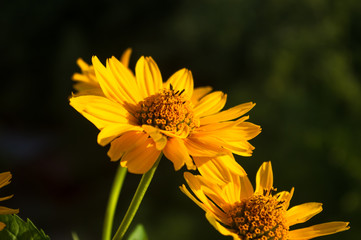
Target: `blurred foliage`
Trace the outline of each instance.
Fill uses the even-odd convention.
[[[253,180],[257,169],[263,161],[272,160],[275,176],[275,185],[280,190],[288,190],[295,185],[295,194],[291,204],[315,201],[324,202],[324,211],[303,226],[327,221],[342,220],[351,222],[351,230],[324,239],[357,239],[361,232],[361,157],[359,124],[361,120],[361,14],[361,2],[356,0],[286,0],[162,1],[158,0],[110,1],[97,2],[65,0],[61,1],[36,1],[16,0],[0,2],[0,25],[2,33],[0,40],[2,83],[0,90],[0,171],[12,171],[13,183],[5,190],[15,194],[9,205],[20,209],[20,216],[31,218],[54,239],[71,239],[71,231],[76,231],[81,239],[99,239],[105,206],[116,164],[110,162],[106,154],[107,149],[96,145],[97,129],[67,104],[72,90],[71,75],[78,70],[75,62],[78,56],[89,62],[92,55],[98,55],[102,61],[113,55],[119,57],[125,48],[132,47],[134,51],[131,67],[141,55],[153,56],[158,64],[165,79],[178,69],[186,67],[192,70],[196,86],[209,85],[228,94],[228,107],[252,100],[258,104],[250,113],[250,121],[261,125],[264,131],[251,142],[256,146],[253,158],[237,158]],[[134,223],[142,221],[150,239],[218,239],[222,237],[207,222],[202,211],[177,189],[183,183],[182,172],[174,172],[171,163],[163,159]],[[139,176],[128,174],[121,198],[116,223],[122,217],[139,180]]]
[[[35,225],[28,218],[26,222],[16,215],[8,214],[10,215],[0,215],[0,221],[6,224],[6,227],[2,230],[0,232],[0,238],[2,239],[15,240],[50,240],[49,236],[46,235],[43,230],[39,229],[37,229]]]

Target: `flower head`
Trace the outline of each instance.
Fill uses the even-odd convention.
[[[295,240],[310,239],[321,236],[332,234],[349,229],[348,222],[329,222],[295,230],[290,230],[290,226],[307,221],[312,217],[322,211],[322,204],[314,202],[305,203],[288,209],[294,190],[275,193],[276,189],[273,188],[273,176],[271,162],[264,162],[258,171],[256,179],[256,187],[255,191],[246,175],[237,175],[224,168],[222,171],[227,175],[230,180],[227,184],[222,179],[213,174],[211,179],[209,174],[205,172],[204,176],[195,176],[187,172],[185,174],[185,178],[195,197],[188,191],[184,184],[180,189],[199,206],[206,212],[206,216],[208,220],[221,234],[231,236],[236,240],[249,240],[253,239],[272,240],[278,239],[281,240],[291,239]]]
[[[10,172],[3,172],[5,173],[0,173],[0,188],[1,188],[9,184],[12,176]],[[15,214],[19,212],[19,210],[17,209],[11,209],[6,207],[0,206],[0,215],[13,214]],[[0,198],[0,201],[3,201],[11,198],[14,195],[10,195],[10,196]],[[2,222],[0,222],[0,231],[3,230],[6,225]]]
[[[240,117],[256,105],[250,102],[236,106],[221,112],[226,102],[226,94],[219,91],[212,92],[212,87],[203,87],[194,89],[192,73],[186,69],[182,69],[173,74],[167,81],[163,83],[161,74],[155,61],[150,57],[141,57],[136,64],[135,74],[122,62],[113,57],[108,59],[105,66],[94,56],[92,60],[96,81],[98,82],[103,95],[93,94],[72,96],[69,103],[100,130],[98,137],[98,143],[103,146],[111,144],[108,154],[112,161],[120,160],[121,165],[133,173],[146,173],[152,166],[162,151],[166,157],[173,162],[176,171],[184,165],[193,170],[207,160],[212,159],[216,156],[228,155],[232,152],[244,156],[250,156],[254,148],[248,141],[259,134],[260,126],[247,122],[248,116]],[[223,163],[232,167],[235,161]],[[241,170],[237,167],[234,171]]]

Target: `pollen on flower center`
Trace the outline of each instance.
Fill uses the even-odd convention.
[[[185,127],[189,127],[191,131],[194,128],[199,126],[199,121],[194,118],[193,111],[190,101],[186,100],[182,95],[184,91],[176,91],[172,89],[163,89],[158,93],[150,96],[146,98],[138,103],[136,111],[135,116],[138,120],[140,125],[146,124],[147,125],[151,125],[160,129],[168,131],[174,131],[176,132],[185,128]]]
[[[236,203],[226,212],[229,218],[231,229],[243,240],[259,239],[262,240],[286,240],[288,235],[289,228],[286,222],[285,213],[286,211],[283,206],[283,202],[278,200],[274,196],[268,195],[252,195],[254,196]]]

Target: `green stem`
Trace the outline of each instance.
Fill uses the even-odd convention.
[[[112,240],[121,240],[124,236],[136,213],[145,194],[152,179],[156,169],[163,154],[161,153],[158,158],[157,160],[151,169],[143,175],[137,189],[134,195],[131,203],[117,231]]]
[[[119,165],[114,180],[111,190],[105,215],[104,223],[103,228],[103,232],[102,239],[105,240],[111,240],[113,222],[115,211],[117,204],[120,192],[127,172],[127,168],[124,168]]]

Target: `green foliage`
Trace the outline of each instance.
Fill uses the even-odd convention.
[[[0,215],[0,221],[5,223],[6,227],[1,231],[0,232],[0,239],[7,240],[50,240],[50,237],[45,234],[42,229],[37,229],[35,225],[34,225],[28,218],[26,222],[24,221],[18,216],[14,214],[15,215]]]
[[[129,240],[148,240],[148,238],[145,230],[143,225],[142,224],[138,224],[134,230],[130,235],[128,239]]]

